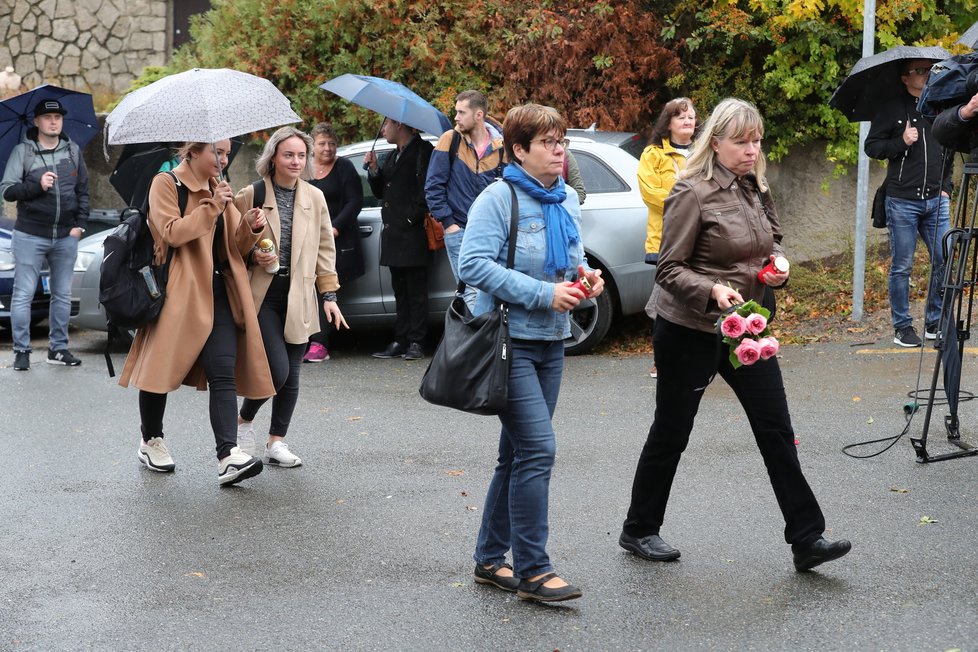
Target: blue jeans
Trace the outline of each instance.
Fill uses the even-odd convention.
[[[458,262],[465,229],[463,228],[453,233],[445,233],[444,239],[446,251],[456,284],[459,282]],[[470,310],[474,309],[474,305],[477,294],[477,289],[467,285],[463,294],[463,298]]]
[[[563,368],[564,348],[562,341],[537,341],[513,340],[509,387],[509,402],[506,412],[499,417],[502,424],[497,465],[487,492],[474,558],[478,564],[504,564],[506,552],[512,550],[514,572],[517,577],[526,578],[553,571],[546,549],[549,532],[548,516],[549,484],[555,457],[556,443],[551,421],[558,397]]]
[[[35,236],[14,229],[12,239],[12,252],[15,259],[15,270],[10,312],[14,351],[31,351],[30,336],[31,305],[45,260],[50,270],[49,283],[51,295],[49,314],[49,349],[54,350],[66,349],[68,345],[68,324],[71,306],[71,283],[79,238],[69,236],[54,239]]]
[[[901,329],[912,325],[909,303],[909,286],[912,263],[918,235],[922,238],[930,254],[931,268],[925,315],[925,326],[939,323],[942,302],[941,289],[944,273],[944,257],[941,242],[949,227],[949,197],[940,196],[925,200],[895,198],[887,196],[885,202],[892,260],[888,281],[892,323],[895,329]]]

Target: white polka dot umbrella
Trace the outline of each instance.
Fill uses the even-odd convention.
[[[193,69],[166,77],[128,94],[106,118],[106,141],[109,145],[156,142],[199,142],[210,143],[240,135],[302,121],[292,109],[289,100],[268,80],[243,72],[227,69]]]

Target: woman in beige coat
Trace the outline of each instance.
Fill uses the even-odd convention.
[[[173,171],[176,181],[168,174],[157,175],[150,188],[148,220],[156,246],[156,261],[162,263],[169,248],[173,248],[165,301],[158,320],[138,331],[120,377],[121,386],[138,386],[142,437],[137,456],[152,471],[171,472],[176,468],[163,439],[163,423],[167,394],[183,384],[210,391],[210,418],[215,437],[220,485],[231,485],[261,472],[262,461],[241,452],[236,443],[236,393],[255,398],[268,397],[275,392],[259,332],[257,315],[244,258],[252,250],[266,224],[261,210],[249,210],[242,216],[233,203],[233,193],[228,183],[220,179],[231,145],[227,139],[212,144],[188,143],[179,150],[181,162]],[[188,189],[187,208],[181,216],[176,182]]]
[[[336,301],[336,292],[339,288],[335,266],[335,248],[331,221],[323,193],[302,179],[309,177],[313,141],[310,136],[292,127],[282,127],[271,136],[257,162],[256,169],[262,180],[241,190],[234,200],[239,211],[251,210],[256,204],[256,190],[268,221],[261,238],[273,241],[274,253],[255,248],[251,256],[250,280],[254,304],[259,308],[258,320],[275,388],[268,439],[261,458],[267,464],[284,467],[298,467],[302,460],[290,451],[284,440],[297,402],[300,369],[308,338],[319,331],[319,301],[328,321],[338,328],[347,326]],[[238,447],[255,455],[256,441],[253,420],[266,399],[248,397],[243,402],[238,418]]]

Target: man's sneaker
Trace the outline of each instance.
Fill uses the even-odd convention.
[[[257,458],[246,454],[239,447],[233,447],[229,455],[219,461],[219,482],[221,486],[229,486],[259,474],[262,470],[262,462]]]
[[[82,361],[74,356],[66,349],[56,350],[48,350],[47,364],[57,365],[76,366],[80,366]]]
[[[936,340],[938,335],[939,324],[929,324],[925,326],[925,338],[929,340]]]
[[[900,346],[908,348],[920,347],[923,343],[912,326],[907,326],[896,330],[893,342]]]
[[[141,441],[138,450],[138,460],[148,468],[154,471],[163,472],[172,472],[175,468],[175,464],[162,438],[158,436],[147,441]]]
[[[256,437],[253,422],[246,422],[237,425],[237,444],[243,453],[253,457],[256,456]]]
[[[26,351],[15,351],[15,359],[13,369],[18,371],[29,370],[30,368],[30,352]]]
[[[330,358],[328,350],[324,345],[316,342],[311,342],[307,351],[303,358],[303,363],[316,363],[329,360]]]
[[[282,467],[296,467],[302,465],[302,460],[290,451],[287,444],[280,440],[275,442],[270,446],[266,446],[262,458],[265,463],[270,465]]]

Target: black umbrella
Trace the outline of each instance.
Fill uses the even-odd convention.
[[[175,148],[179,143],[139,143],[125,145],[119,160],[110,176],[109,182],[128,206],[142,207],[152,180],[165,164],[175,158]],[[232,139],[228,160],[229,165],[241,147],[242,141]]]
[[[862,58],[856,63],[848,76],[836,90],[829,102],[830,106],[842,111],[850,121],[871,121],[881,105],[905,92],[905,87],[899,80],[905,60],[920,59],[940,61],[951,57],[950,52],[938,46],[921,47],[913,46],[899,46]]]
[[[972,49],[978,49],[978,22],[976,22],[962,35],[956,43],[963,45]]]

